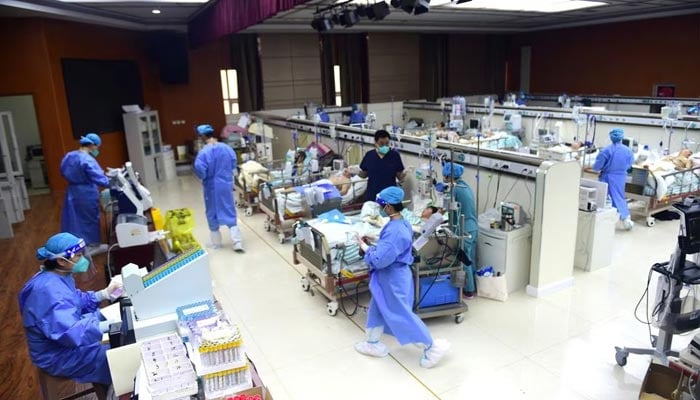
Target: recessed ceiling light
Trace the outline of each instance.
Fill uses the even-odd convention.
[[[463,4],[447,6],[462,9],[485,9],[507,11],[515,11],[534,12],[553,13],[569,11],[593,7],[608,5],[609,4],[601,1],[575,0],[530,0],[526,1],[518,0],[471,0],[473,1]]]
[[[161,12],[161,10],[157,9],[153,9],[152,12],[154,14],[160,14]]]

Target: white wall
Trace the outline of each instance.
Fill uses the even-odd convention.
[[[41,144],[37,119],[32,95],[19,95],[17,96],[0,96],[0,111],[8,111],[12,112],[13,120],[16,133],[20,156],[23,161],[23,169],[25,176],[29,176],[26,161],[24,160],[26,153],[26,147],[29,145],[36,145]]]

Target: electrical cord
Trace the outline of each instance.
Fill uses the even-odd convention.
[[[442,267],[441,261],[445,259],[445,255],[447,254],[447,250],[456,251],[449,247],[449,235],[445,231],[445,241],[443,247],[443,251],[441,257],[432,257],[426,260],[426,265],[431,265],[438,264],[437,270],[427,290],[423,294],[419,300],[415,305],[414,308],[418,308],[421,304],[434,285],[440,275]],[[458,258],[455,252],[455,256],[447,269],[451,269],[455,264]]]
[[[499,173],[498,175],[497,182],[496,191],[493,204],[493,209],[494,207],[495,209],[498,198],[498,192],[499,194],[501,180],[502,174]],[[516,182],[517,184],[517,181]]]
[[[352,296],[345,287],[342,280],[342,275],[339,271],[336,277],[338,282],[341,294],[340,298],[338,300],[339,308],[346,316],[350,317],[355,316],[359,309],[368,310],[368,307],[360,305],[359,302],[360,288],[364,285],[370,286],[363,281],[357,283],[355,287],[354,302]],[[342,246],[339,250],[339,254],[335,258],[339,259],[342,269],[345,258],[346,247]],[[352,312],[348,312],[345,302],[348,298],[354,305]]]

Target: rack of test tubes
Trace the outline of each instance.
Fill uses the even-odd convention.
[[[252,380],[240,332],[237,326],[228,321],[224,313],[220,310],[210,301],[204,301],[180,307],[177,310],[179,329],[182,335],[187,338],[187,349],[198,376],[202,377],[207,398],[219,398],[252,387]]]
[[[252,388],[252,379],[249,365],[241,367],[209,374],[202,376],[202,380],[204,387],[205,399],[218,399],[234,393]]]
[[[173,400],[198,394],[197,376],[189,359],[182,341],[178,335],[172,334],[167,336],[147,340],[142,343],[141,354],[143,365],[147,378],[148,390],[154,400]]]

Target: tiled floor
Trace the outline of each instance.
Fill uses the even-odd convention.
[[[276,400],[297,399],[469,399],[635,399],[649,361],[647,357],[631,356],[625,369],[618,367],[614,358],[614,345],[649,346],[647,327],[637,322],[633,314],[634,308],[645,287],[650,264],[667,259],[674,248],[678,221],[658,222],[654,229],[639,225],[632,232],[617,232],[613,266],[593,272],[575,271],[575,286],[538,300],[518,291],[504,303],[480,299],[473,300],[463,323],[457,326],[451,318],[431,320],[427,323],[434,336],[448,339],[452,344],[452,353],[437,367],[428,371],[417,366],[421,350],[412,346],[401,347],[391,338],[384,338],[392,355],[384,359],[371,359],[354,353],[353,343],[362,340],[365,315],[361,312],[351,319],[340,314],[334,317],[327,316],[324,297],[305,294],[298,285],[302,270],[291,264],[291,246],[278,243],[276,235],[263,231],[263,215],[244,216],[241,212],[239,221],[246,245],[246,255],[234,254],[229,248],[212,252],[211,267],[217,295],[226,310],[241,326],[249,352]],[[208,238],[199,183],[190,176],[152,189],[156,204],[163,210],[182,207],[193,207],[197,220],[197,237],[204,243]],[[676,338],[674,347],[685,346],[692,337],[688,335]]]

